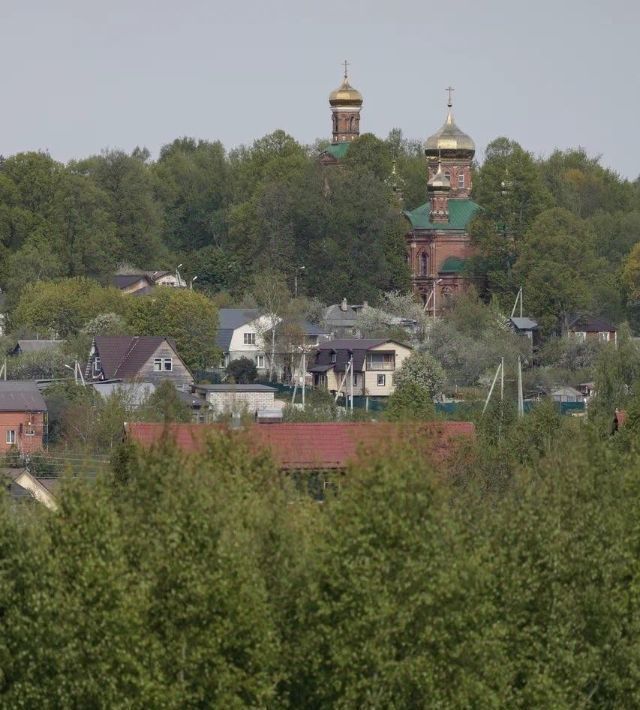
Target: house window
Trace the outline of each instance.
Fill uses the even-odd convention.
[[[255,345],[256,343],[256,334],[253,332],[246,332],[248,333],[244,333],[244,344],[247,345]]]
[[[24,435],[30,437],[36,436],[35,435],[35,428],[31,425],[26,425],[24,431]]]
[[[378,374],[377,377],[377,385],[378,387],[382,387],[386,386],[386,375],[382,374]]]
[[[16,442],[16,434],[15,430],[7,430],[6,433],[6,443],[10,445],[14,445]]]
[[[574,334],[575,339],[581,342],[585,342],[586,340],[586,332],[584,331],[575,331]]]
[[[465,177],[463,172],[459,172],[457,178],[458,184],[458,188],[464,188],[465,184]]]
[[[610,333],[608,332],[599,332],[598,334],[601,342],[609,342],[610,338]]]
[[[154,358],[154,371],[158,372],[167,371],[173,371],[173,365],[172,358]]]
[[[93,366],[93,370],[94,374],[99,374],[101,370],[101,361],[100,357],[96,356],[94,359]]]
[[[359,375],[356,373],[354,373],[354,386],[358,386],[359,384],[359,380],[358,382]]]
[[[337,356],[336,352],[332,352],[331,355],[331,364],[336,364],[337,360]]]
[[[449,181],[451,180],[451,173],[448,171],[446,171],[445,174],[446,179]]]
[[[264,369],[265,367],[265,356],[263,355],[258,355],[256,359],[256,367],[259,369]]]

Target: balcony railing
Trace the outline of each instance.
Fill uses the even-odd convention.
[[[371,361],[367,360],[366,365],[367,371],[395,371],[395,361],[387,362],[379,362]]]

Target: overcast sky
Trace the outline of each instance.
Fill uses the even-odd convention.
[[[442,124],[446,110],[445,86],[454,85],[454,112],[458,125],[474,138],[480,151],[496,136],[505,135],[537,154],[580,145],[626,177],[635,179],[640,172],[640,2],[636,0],[455,0],[224,0],[0,0],[0,155],[42,148],[61,161],[92,154],[106,148],[148,147],[155,156],[162,145],[183,135],[221,141],[229,148],[282,128],[304,144],[331,134],[328,93],[341,82],[341,61],[350,60],[352,84],[365,95],[360,129],[385,137],[391,128],[400,127],[407,137],[424,139]]]

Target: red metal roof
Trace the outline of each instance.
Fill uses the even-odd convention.
[[[187,453],[198,453],[203,450],[208,436],[216,433],[235,433],[246,439],[250,447],[259,450],[268,449],[279,468],[292,470],[305,469],[342,469],[362,455],[366,455],[395,444],[407,443],[413,448],[424,448],[425,455],[432,455],[435,461],[446,459],[452,452],[460,439],[469,439],[475,436],[474,423],[445,421],[411,425],[370,422],[324,423],[283,423],[255,424],[236,432],[222,425],[186,424],[132,423],[125,425],[127,438],[147,448],[159,442],[165,435],[173,438],[180,449]]]

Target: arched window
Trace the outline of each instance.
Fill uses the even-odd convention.
[[[426,252],[422,252],[420,256],[420,276],[427,276],[428,272],[428,256]]]

